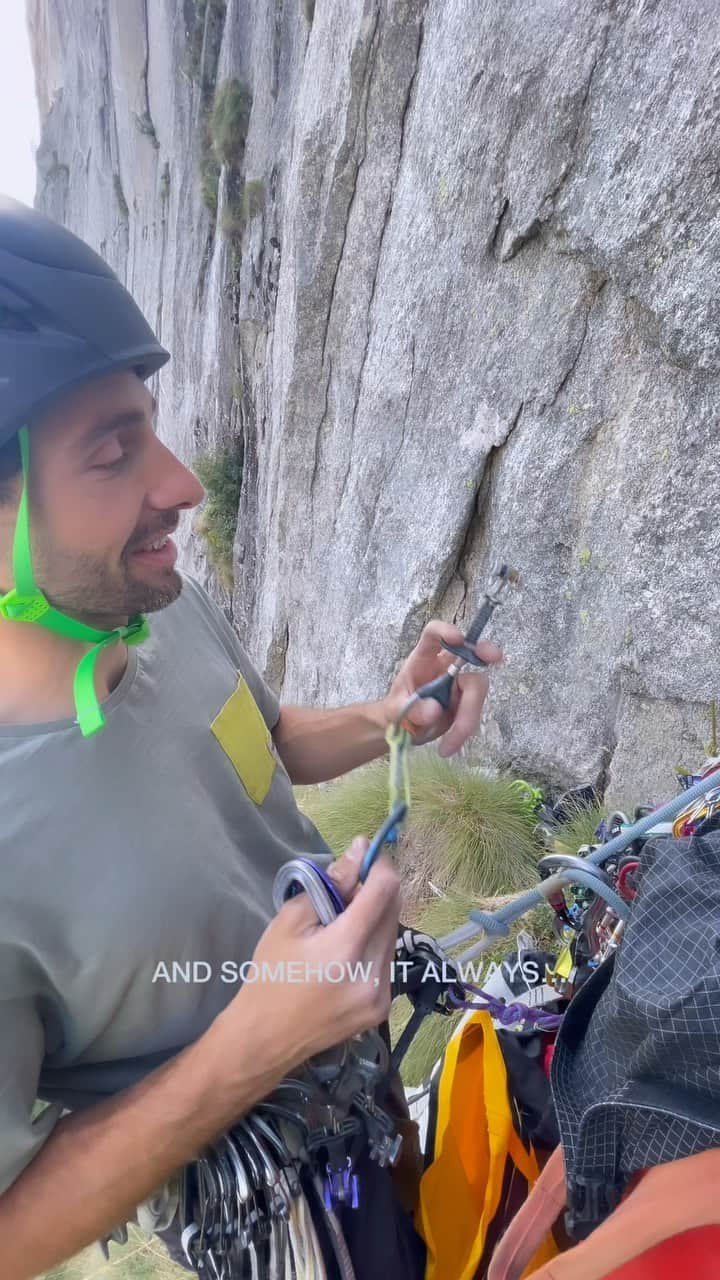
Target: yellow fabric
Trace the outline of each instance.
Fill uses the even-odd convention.
[[[434,1158],[421,1180],[416,1226],[427,1247],[426,1280],[473,1280],[484,1250],[488,1232],[499,1207],[507,1159],[511,1161],[531,1187],[540,1175],[535,1153],[527,1151],[514,1130],[504,1061],[490,1015],[483,1011],[473,1014],[447,1048],[439,1082]],[[550,1239],[533,1258],[527,1274],[556,1255],[557,1250]]]
[[[267,796],[277,765],[272,749],[272,740],[270,732],[245,680],[241,677],[236,689],[223,706],[211,724],[211,730],[234,766],[249,796],[257,805],[261,805]]]

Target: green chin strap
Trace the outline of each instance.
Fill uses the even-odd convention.
[[[94,682],[96,663],[102,649],[120,639],[129,645],[137,645],[149,636],[149,625],[143,614],[136,614],[127,624],[108,631],[94,629],[52,607],[35,583],[32,565],[28,507],[29,441],[27,426],[18,432],[23,474],[23,485],[16,522],[13,546],[13,566],[14,588],[0,598],[0,615],[10,620],[36,623],[69,638],[95,645],[79,662],[74,679],[74,698],[77,721],[84,737],[92,736],[105,726],[106,720],[96,694]]]

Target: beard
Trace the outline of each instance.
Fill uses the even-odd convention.
[[[111,630],[125,619],[162,610],[175,601],[182,591],[182,579],[174,567],[167,566],[154,569],[155,582],[143,581],[132,569],[132,549],[146,539],[135,538],[132,545],[124,550],[117,565],[113,566],[89,553],[65,552],[54,549],[44,556],[39,547],[36,555],[35,578],[52,607],[102,630]],[[52,589],[46,589],[45,583],[52,584]]]

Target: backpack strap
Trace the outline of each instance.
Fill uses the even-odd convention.
[[[720,1198],[717,1190],[720,1180],[720,1147],[649,1169],[617,1209],[587,1239],[531,1274],[528,1280],[578,1280],[604,1280],[625,1264],[639,1258],[670,1238],[701,1228],[720,1224]],[[522,1275],[522,1259],[525,1255],[522,1235],[528,1211],[546,1173],[557,1156],[555,1152],[529,1199],[512,1222],[491,1263],[487,1280],[515,1280]],[[506,1258],[503,1251],[510,1236],[516,1247]],[[553,1182],[552,1173],[548,1178],[548,1191]]]
[[[519,1280],[547,1236],[566,1205],[565,1167],[562,1148],[558,1146],[551,1155],[523,1206],[515,1216],[494,1252],[486,1280]]]

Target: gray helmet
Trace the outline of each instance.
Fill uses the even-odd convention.
[[[171,358],[153,333],[133,299],[109,267],[88,245],[64,228],[17,201],[0,195],[0,447],[26,423],[29,416],[49,406],[58,397],[92,378],[131,368],[146,380]]]
[[[77,720],[83,736],[90,737],[106,725],[95,687],[95,665],[102,648],[118,641],[139,645],[149,635],[149,623],[140,613],[112,631],[98,630],[54,608],[35,582],[29,528],[28,482],[30,447],[27,419],[50,405],[63,394],[96,377],[132,368],[144,380],[169,360],[169,353],[161,346],[129,293],[102,259],[76,236],[28,207],[0,195],[0,447],[17,434],[23,475],[12,553],[14,587],[0,597],[0,617],[40,626],[93,646],[81,659],[75,673],[74,692]]]

